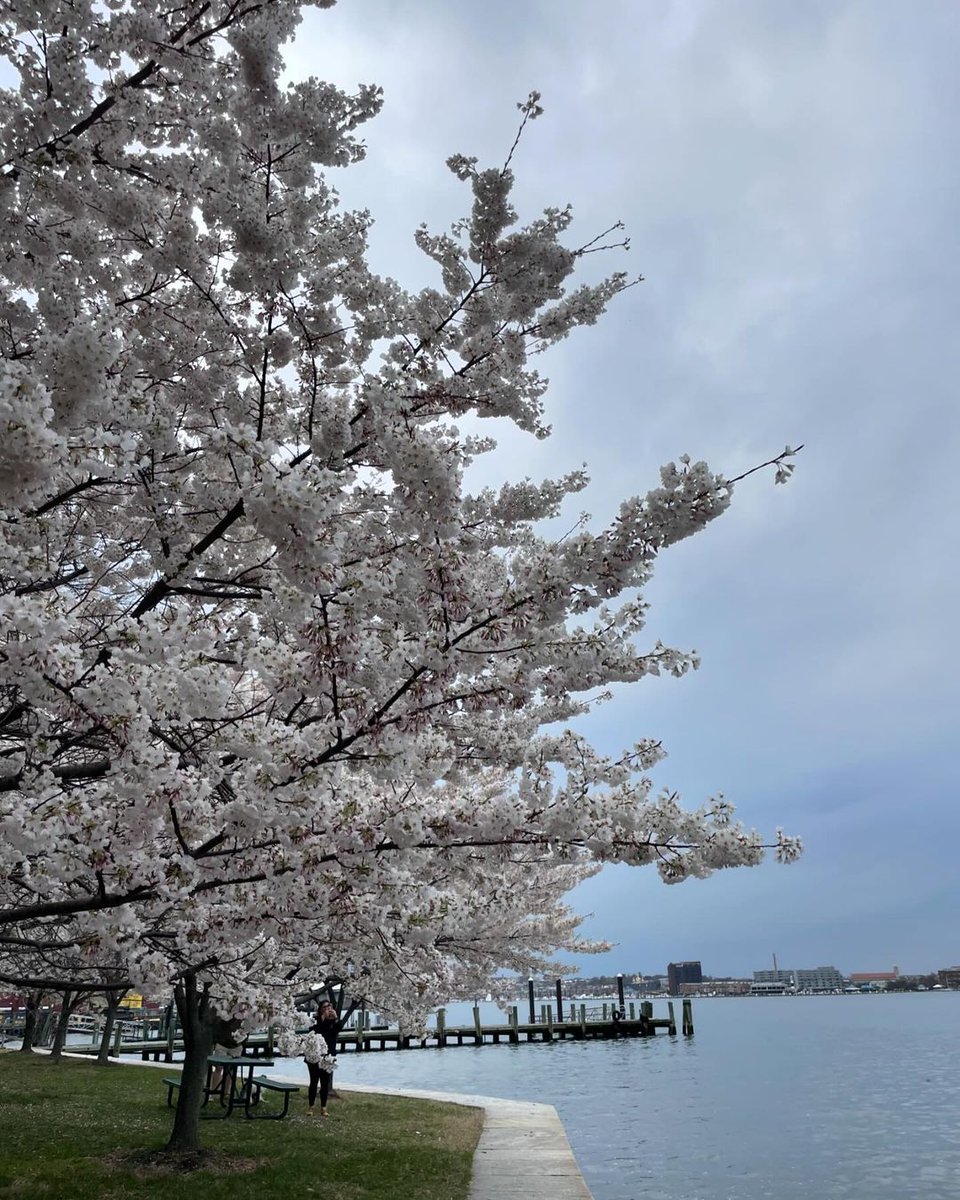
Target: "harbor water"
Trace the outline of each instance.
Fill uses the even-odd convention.
[[[566,1042],[340,1054],[336,1080],[378,1086],[426,1088],[541,1101],[556,1105],[594,1200],[807,1200],[812,1196],[841,1200],[958,1200],[960,1190],[960,992],[929,992],[920,994],[697,999],[694,1003],[695,1036],[588,1042]],[[472,1023],[472,1004],[448,1005],[447,1026]],[[307,1077],[302,1061],[280,1059],[272,1073]],[[481,1002],[483,1021],[497,1021],[499,1009]],[[665,1015],[665,1001],[654,1001],[655,1016]]]

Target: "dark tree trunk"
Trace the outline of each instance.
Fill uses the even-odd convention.
[[[108,1065],[113,1031],[116,1019],[120,1009],[120,1002],[126,993],[126,989],[120,991],[107,993],[107,1004],[104,1014],[104,1024],[102,1032],[96,1061],[98,1065]]]
[[[82,993],[75,993],[65,990],[63,997],[55,1035],[51,1050],[51,1058],[55,1060],[60,1059],[65,1044],[70,1018],[76,1006],[82,997]]]
[[[24,1032],[20,1051],[24,1053],[32,1053],[37,1033],[40,1007],[43,997],[43,993],[39,991],[28,992],[27,999]]]
[[[184,1060],[173,1128],[166,1149],[177,1154],[198,1153],[201,1149],[199,1127],[200,1115],[206,1081],[207,1066],[206,1059],[213,1049],[216,1014],[210,1001],[208,985],[198,991],[195,975],[188,974],[182,983],[177,985],[174,995],[184,1040]]]

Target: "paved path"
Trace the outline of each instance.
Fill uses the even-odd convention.
[[[475,1155],[469,1200],[592,1200],[572,1152],[562,1124],[554,1107],[550,1105],[454,1093],[341,1084],[337,1081],[338,1090],[399,1095],[481,1107],[485,1110],[484,1125]]]

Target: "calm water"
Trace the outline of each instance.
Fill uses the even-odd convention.
[[[779,997],[694,1000],[695,1037],[564,1043],[340,1055],[337,1079],[371,1085],[431,1088],[548,1102],[557,1107],[595,1200],[807,1200],[811,1197],[868,1200],[958,1200],[960,1196],[960,992],[898,996]],[[448,1007],[448,1024],[469,1023],[470,1005]],[[301,1062],[277,1063],[276,1073],[306,1074]],[[484,1019],[498,1019],[499,1009],[482,1004]],[[654,1001],[655,1016],[666,1016],[665,1001]]]

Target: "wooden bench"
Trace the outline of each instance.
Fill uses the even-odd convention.
[[[252,1086],[258,1089],[280,1092],[283,1096],[283,1108],[279,1113],[257,1112],[252,1111],[252,1105],[247,1105],[246,1114],[249,1119],[282,1119],[287,1115],[291,1094],[300,1090],[300,1086],[271,1079],[266,1076],[261,1075],[252,1077]]]

